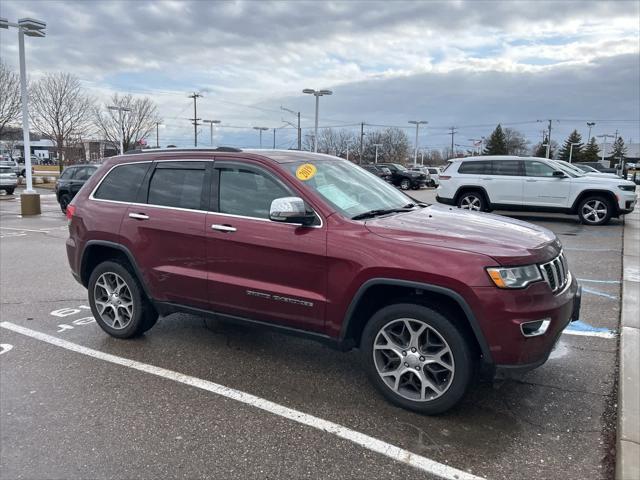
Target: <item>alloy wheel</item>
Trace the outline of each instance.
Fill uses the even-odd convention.
[[[475,195],[465,195],[461,200],[460,204],[460,208],[475,211],[481,211],[481,201],[479,197]]]
[[[134,311],[133,299],[129,287],[120,275],[112,272],[106,272],[98,278],[95,284],[94,291],[94,301],[101,319],[110,327],[114,329],[119,330],[126,328],[131,321]]]
[[[387,323],[377,334],[374,342],[373,353],[375,368],[386,385],[395,393],[409,400],[423,402],[431,401],[443,395],[449,388],[454,378],[455,364],[451,348],[439,332],[423,321],[409,318],[401,318]]]
[[[400,185],[402,190],[407,190],[410,188],[411,184],[409,180],[405,179],[403,180],[402,180]]]
[[[582,214],[585,219],[590,223],[599,223],[606,217],[608,212],[608,208],[606,204],[600,200],[594,199],[585,203],[582,208]]]

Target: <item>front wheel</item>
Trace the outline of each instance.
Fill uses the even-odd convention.
[[[401,407],[430,415],[440,414],[452,408],[462,399],[472,379],[473,367],[471,350],[463,336],[449,319],[432,309],[417,304],[396,304],[382,309],[375,314],[365,326],[361,344],[368,375],[375,387],[391,402]]]
[[[59,199],[60,209],[61,207],[62,212],[66,212],[67,207],[71,201],[71,197],[67,194],[62,194]]]
[[[157,322],[158,314],[145,296],[137,280],[125,265],[115,261],[105,261],[97,266],[91,274],[88,285],[89,303],[94,317],[101,328],[110,335],[117,338],[130,338],[140,335],[152,327]]]
[[[9,195],[13,195],[15,189],[14,187],[10,187],[10,188],[5,189],[6,194]]]
[[[403,179],[400,183],[400,188],[403,190],[409,190],[411,187],[411,183],[409,179]]]
[[[580,202],[578,209],[578,214],[580,219],[583,224],[598,226],[608,223],[613,213],[613,207],[611,203],[607,198],[600,196],[592,196],[584,199]]]

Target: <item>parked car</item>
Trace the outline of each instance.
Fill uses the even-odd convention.
[[[581,165],[567,162],[562,160],[552,160],[562,168],[566,168],[575,173],[580,174],[584,174],[588,176],[598,177],[621,178],[617,175],[612,173],[604,173],[592,168],[585,165]]]
[[[575,165],[579,167],[583,166],[588,166],[598,171],[598,172],[605,173],[617,174],[617,172],[615,168],[609,168],[604,166],[599,162],[576,162]]]
[[[4,190],[7,195],[12,195],[14,192],[17,185],[17,176],[14,172],[11,166],[4,165],[0,165],[0,190]]]
[[[556,212],[577,215],[583,223],[591,225],[604,225],[613,217],[632,212],[636,203],[635,184],[619,178],[594,177],[581,174],[563,168],[552,160],[532,157],[498,156],[481,156],[452,160],[441,176],[436,198],[439,202],[467,209],[480,211],[503,210]]]
[[[427,184],[427,177],[425,173],[411,171],[402,165],[394,163],[379,163],[376,165],[386,167],[391,171],[392,179],[392,184],[404,190],[415,189],[419,189]]]
[[[433,186],[432,180],[431,180],[429,172],[427,168],[423,166],[419,165],[414,165],[409,167],[409,170],[414,172],[418,172],[424,174],[426,177],[426,186]]]
[[[87,164],[88,165],[76,165],[65,168],[59,177],[55,184],[55,189],[56,197],[62,211],[65,212],[70,202],[86,182],[96,171],[99,166]]]
[[[88,289],[90,308],[100,327],[112,337],[130,338],[151,329],[161,315],[185,312],[307,336],[345,350],[359,348],[370,380],[388,400],[402,407],[428,414],[442,413],[461,401],[477,372],[490,378],[497,370],[530,370],[545,362],[563,329],[580,314],[580,288],[569,268],[559,240],[550,230],[516,220],[420,203],[348,161],[326,155],[294,151],[166,149],[107,158],[67,207],[69,234],[66,249],[73,276]]]
[[[435,186],[439,185],[439,181],[440,169],[439,167],[431,167],[429,166],[425,168],[427,168],[430,175],[431,181],[432,179],[433,185],[431,186]]]
[[[392,181],[392,176],[391,172],[388,168],[372,164],[366,164],[361,167],[376,175],[384,180],[389,183],[393,182]]]
[[[8,159],[5,159],[0,161],[0,166],[5,167],[10,167],[12,172],[16,174],[16,176],[23,174],[21,173],[23,169],[16,161]]]

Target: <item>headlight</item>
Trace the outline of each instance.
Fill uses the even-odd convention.
[[[530,283],[543,279],[537,265],[529,265],[527,266],[509,268],[487,268],[487,272],[496,286],[500,288],[513,288],[511,289],[524,288]]]
[[[617,187],[624,191],[635,191],[636,187],[635,185],[620,185]]]

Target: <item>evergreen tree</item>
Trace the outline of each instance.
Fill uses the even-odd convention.
[[[590,141],[587,144],[581,156],[580,161],[589,162],[596,162],[600,160],[600,150],[596,141],[595,137],[592,137]]]
[[[581,135],[575,129],[568,137],[565,141],[562,148],[559,153],[559,160],[569,161],[571,154],[571,162],[580,161],[582,157],[582,150],[584,146],[582,142]],[[572,142],[574,144],[572,150],[571,147]]]
[[[610,166],[613,167],[614,165],[619,163],[626,158],[627,148],[624,143],[623,139],[620,135],[615,141],[612,146],[611,154],[609,158],[610,160]]]
[[[543,142],[539,143],[534,147],[533,152],[533,156],[541,158],[546,158],[547,147],[546,145],[548,142],[548,137],[545,137]],[[556,142],[552,140],[549,154],[549,158],[552,159],[554,158],[558,146]]]
[[[508,153],[507,143],[505,135],[500,124],[498,124],[495,130],[491,134],[488,140],[487,139],[487,144],[483,152],[483,155],[507,155]]]

